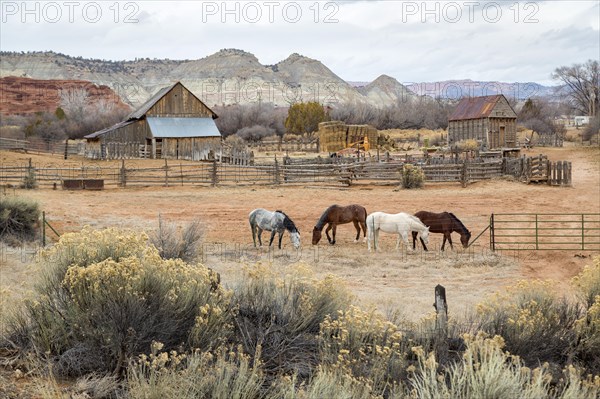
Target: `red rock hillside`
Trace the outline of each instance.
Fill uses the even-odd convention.
[[[0,114],[4,115],[21,114],[29,114],[39,112],[53,112],[60,106],[61,98],[69,97],[74,101],[85,101],[86,105],[102,104],[126,110],[130,109],[110,87],[81,80],[42,80],[9,76],[0,79]]]

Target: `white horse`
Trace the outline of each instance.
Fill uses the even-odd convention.
[[[376,252],[378,248],[379,238],[379,230],[387,233],[398,234],[396,246],[397,251],[399,248],[401,237],[407,248],[410,248],[409,241],[409,232],[419,232],[424,243],[428,245],[429,228],[422,223],[417,217],[403,212],[396,214],[389,214],[382,212],[374,212],[367,216],[366,220],[368,236],[368,249],[371,253],[371,242],[374,241],[374,247]]]
[[[282,237],[286,229],[290,234],[291,241],[295,249],[300,248],[300,233],[294,223],[286,214],[279,210],[273,212],[260,208],[258,208],[249,213],[249,222],[251,227],[254,244],[256,248],[256,241],[258,238],[259,245],[262,246],[261,235],[263,230],[271,231],[269,246],[271,246],[277,232],[279,235],[279,239],[278,246],[281,250]]]

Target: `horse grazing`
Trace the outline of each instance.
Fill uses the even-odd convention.
[[[282,238],[285,231],[287,230],[290,234],[291,241],[295,249],[300,248],[300,233],[294,223],[286,214],[279,210],[273,212],[260,208],[258,208],[249,213],[249,219],[254,245],[256,248],[256,238],[258,238],[259,245],[262,246],[261,236],[263,229],[271,232],[269,247],[271,246],[277,232],[279,235],[279,239],[278,248],[281,249]]]
[[[441,248],[442,252],[444,249],[446,241],[447,240],[453,250],[453,246],[451,236],[451,232],[459,232],[461,242],[464,248],[467,248],[471,237],[471,233],[457,217],[452,213],[447,212],[435,213],[424,211],[419,211],[413,215],[417,217],[429,228],[431,233],[440,233],[444,234],[443,242]],[[413,240],[413,249],[415,249],[417,233],[413,232],[412,234]],[[426,243],[421,238],[421,242],[425,251],[427,251]]]
[[[336,231],[337,225],[353,222],[354,225],[357,232],[355,242],[357,242],[360,236],[361,230],[361,226],[365,239],[367,230],[366,226],[366,222],[367,213],[365,208],[355,204],[346,206],[332,205],[326,209],[317,222],[313,229],[312,244],[317,245],[322,236],[322,231],[325,225],[327,225],[325,232],[329,243],[333,245],[336,241]],[[332,236],[331,238],[328,231],[332,230]]]
[[[378,248],[379,230],[388,233],[398,234],[396,246],[396,250],[399,250],[400,239],[402,238],[407,248],[409,248],[408,232],[415,232],[420,233],[424,242],[428,244],[429,228],[422,223],[418,218],[407,213],[389,214],[382,212],[374,212],[368,216],[366,220],[368,232],[368,250],[371,251],[371,241],[374,241],[375,252]]]

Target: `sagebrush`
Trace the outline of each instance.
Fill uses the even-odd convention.
[[[35,238],[36,232],[39,225],[40,214],[41,214],[38,203],[24,198],[16,197],[9,197],[5,196],[0,199],[0,240],[9,240],[9,243],[16,241],[29,241]]]

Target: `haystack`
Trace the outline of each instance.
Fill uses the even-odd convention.
[[[320,122],[318,134],[320,146],[319,150],[323,152],[336,152],[346,148],[350,147],[355,143],[362,142],[366,136],[372,147],[376,147],[378,140],[378,130],[369,125],[347,125],[340,121]]]

